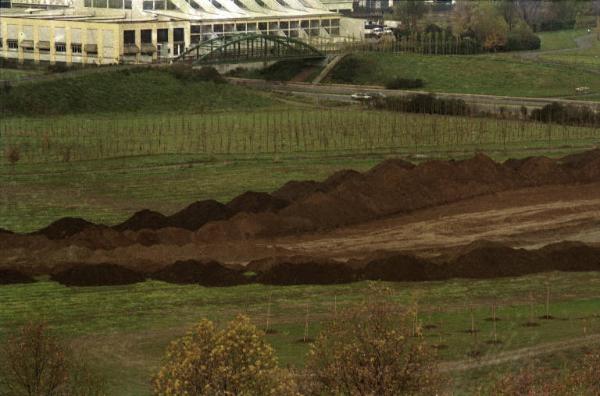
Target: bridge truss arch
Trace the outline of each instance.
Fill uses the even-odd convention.
[[[285,36],[258,34],[241,34],[237,35],[223,36],[206,41],[192,47],[176,58],[174,62],[184,62],[196,65],[227,64],[300,59],[324,59],[326,55],[312,46],[300,40]]]

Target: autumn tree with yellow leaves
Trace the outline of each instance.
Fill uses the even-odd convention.
[[[156,395],[173,396],[199,395],[226,396],[275,395],[280,396],[297,395],[295,383],[289,373],[279,367],[272,347],[265,342],[263,333],[253,325],[248,317],[241,315],[232,320],[224,329],[218,329],[211,321],[202,320],[182,338],[172,343],[168,348],[163,366],[153,380],[153,390]]]
[[[319,336],[309,352],[307,363],[308,378],[313,382],[310,393],[317,395],[367,395],[390,396],[394,395],[439,394],[439,389],[443,387],[444,380],[437,370],[437,361],[435,351],[426,344],[421,334],[415,310],[402,308],[383,297],[376,297],[359,307],[348,311],[327,327]]]

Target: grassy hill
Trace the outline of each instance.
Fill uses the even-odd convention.
[[[600,79],[597,74],[573,68],[567,65],[549,65],[513,58],[505,55],[451,56],[432,56],[404,53],[400,54],[384,53],[365,53],[351,56],[340,62],[336,69],[343,68],[345,63],[356,59],[365,66],[359,68],[360,73],[354,73],[349,82],[357,84],[368,84],[383,85],[395,76],[414,79],[419,78],[425,80],[427,91],[516,96],[545,97],[559,97],[574,94],[576,86],[589,86],[593,92],[600,92]],[[331,82],[343,82],[335,78],[337,70],[333,69]]]
[[[18,84],[7,91],[5,89],[0,96],[0,107],[5,115],[58,115],[84,113],[105,113],[128,112],[152,113],[163,112],[185,112],[224,109],[247,109],[267,107],[273,104],[273,100],[264,95],[244,88],[187,78],[180,78],[168,69],[144,68],[113,71],[97,72],[66,78]]]

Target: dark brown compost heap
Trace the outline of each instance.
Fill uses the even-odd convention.
[[[88,229],[102,227],[81,218],[65,217],[54,222],[44,228],[32,233],[34,235],[42,235],[49,239],[63,239],[77,234]]]
[[[99,286],[122,285],[138,283],[145,281],[145,276],[138,272],[113,264],[98,264],[96,265],[81,265],[72,267],[52,275],[51,279],[66,286]]]
[[[26,283],[31,283],[36,281],[33,278],[19,271],[11,269],[0,269],[0,285],[4,285]]]
[[[152,274],[150,278],[171,283],[182,284],[198,284],[204,286],[231,286],[244,284],[248,283],[248,279],[241,272],[226,267],[216,261],[203,262],[192,260],[186,261],[178,261]]]
[[[356,274],[354,270],[348,266],[342,263],[330,262],[319,262],[315,261],[301,262],[302,261],[292,262],[283,261],[273,265],[268,269],[257,276],[257,281],[264,284],[279,285],[321,284],[329,284],[348,283],[356,280]]]

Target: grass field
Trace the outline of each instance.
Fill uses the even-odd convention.
[[[587,29],[577,29],[575,30],[565,30],[546,32],[541,32],[537,33],[541,40],[541,51],[550,51],[566,49],[577,48],[576,39],[587,34]]]
[[[364,170],[389,157],[400,156],[419,161],[428,158],[464,157],[483,150],[498,159],[540,154],[547,151],[556,155],[591,147],[599,142],[600,137],[594,129],[492,119],[437,116],[368,111],[351,111],[307,108],[303,111],[292,109],[278,112],[228,113],[195,115],[130,117],[115,116],[93,119],[78,117],[3,120],[0,124],[4,137],[0,144],[0,227],[20,231],[33,231],[63,216],[79,216],[93,221],[112,224],[123,220],[137,210],[149,208],[166,213],[174,212],[196,200],[213,198],[224,202],[247,190],[272,191],[290,180],[323,179],[335,171],[346,168]],[[10,164],[7,155],[11,147],[17,147],[20,155],[18,163]]]
[[[362,69],[366,71],[355,78],[354,83],[383,85],[394,76],[414,79],[419,78],[425,81],[425,90],[433,92],[443,92],[534,97],[559,97],[573,94],[576,87],[588,86],[595,92],[600,91],[600,80],[596,74],[561,65],[548,65],[501,55],[496,56],[487,54],[474,56],[432,56],[404,53],[400,54],[382,53],[364,53],[355,56],[367,65]]]
[[[200,112],[210,110],[248,110],[268,107],[278,103],[266,94],[231,85],[186,79],[179,79],[167,69],[134,68],[129,69],[93,72],[72,77],[20,84],[12,88],[9,93],[0,95],[0,107],[4,116],[15,115],[27,115],[36,117],[44,115],[123,113],[155,114],[169,112]]]
[[[28,70],[18,69],[6,68],[0,67],[0,80],[13,81],[21,79],[25,79],[25,78],[38,76],[44,73],[43,71],[39,70]]]
[[[593,37],[588,40],[589,47],[566,52],[543,54],[539,55],[542,61],[559,63],[567,65],[575,65],[581,67],[586,67],[592,70],[596,70],[600,73],[600,41]]]
[[[276,333],[268,336],[284,365],[302,366],[307,345],[298,341],[303,337],[306,304],[309,304],[309,337],[315,337],[322,325],[334,317],[334,297],[340,310],[364,299],[370,284],[365,282],[344,285],[275,287],[254,285],[225,288],[206,288],[192,285],[180,286],[154,282],[119,287],[67,288],[53,282],[43,281],[36,284],[0,287],[0,335],[12,327],[33,319],[46,320],[54,330],[87,353],[102,373],[109,376],[113,395],[148,395],[148,381],[158,364],[168,342],[181,334],[193,323],[203,317],[222,322],[241,312],[248,314],[259,327],[265,327],[268,297],[272,292],[271,323]],[[394,299],[403,305],[418,302],[421,324],[439,326],[425,331],[425,337],[431,343],[444,343],[449,347],[440,351],[440,358],[446,361],[463,360],[472,349],[480,351],[483,357],[504,351],[583,336],[584,330],[588,334],[600,333],[600,294],[600,273],[554,273],[520,278],[483,281],[463,280],[420,283],[388,283],[394,292]],[[557,320],[540,321],[540,327],[522,327],[530,315],[530,292],[534,297],[534,317],[545,314],[545,281],[551,284],[551,313]],[[498,304],[498,336],[504,343],[494,346],[484,343],[492,337],[492,323],[483,319],[490,317],[492,303]],[[459,381],[463,391],[475,385],[468,372],[462,374]],[[471,309],[478,331],[476,337],[465,332],[471,325]]]

